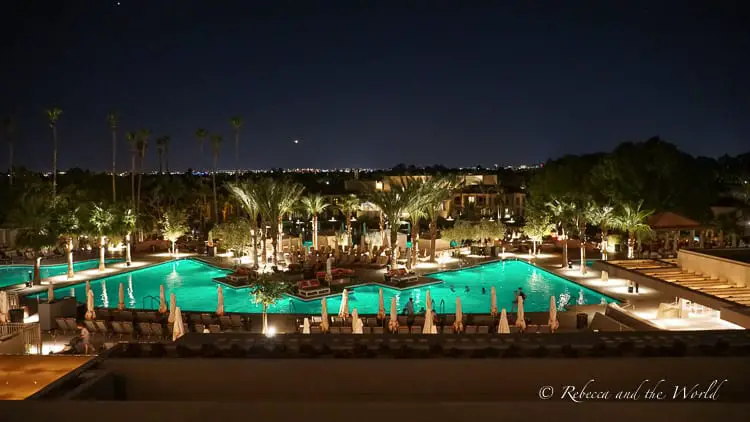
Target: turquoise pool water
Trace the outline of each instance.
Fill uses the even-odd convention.
[[[608,303],[615,300],[520,261],[508,261],[487,264],[467,269],[433,274],[431,277],[442,280],[442,283],[418,287],[402,291],[382,287],[388,312],[391,298],[396,297],[400,311],[412,296],[415,300],[415,311],[424,306],[425,291],[430,290],[438,312],[455,312],[455,297],[461,297],[463,312],[468,313],[489,313],[490,303],[490,287],[495,286],[497,292],[498,306],[510,309],[514,290],[522,286],[527,295],[526,312],[548,311],[550,296],[570,295],[570,304],[575,304],[582,291],[585,304],[599,304],[603,297]],[[167,297],[171,291],[175,293],[178,306],[185,310],[211,312],[215,311],[217,300],[217,284],[211,279],[226,275],[227,271],[189,259],[173,261],[91,282],[91,286],[95,294],[97,307],[117,307],[119,284],[123,283],[125,290],[125,301],[128,308],[158,309],[158,301],[150,300],[148,296],[159,297],[159,285],[164,283]],[[350,293],[350,310],[356,307],[360,313],[375,314],[378,310],[378,292],[381,287],[376,285],[354,287]],[[224,286],[225,312],[262,312],[261,307],[255,304],[247,288],[235,289]],[[321,300],[303,301],[286,296],[268,310],[273,313],[300,313],[319,314],[321,306]],[[327,298],[329,314],[337,314],[340,303],[340,295]],[[74,287],[76,298],[81,302],[85,301],[85,284]],[[56,292],[57,297],[70,296],[70,288],[63,288]],[[46,293],[41,293],[39,298],[46,299]]]
[[[4,265],[0,267],[0,287],[24,283],[28,280],[28,273],[33,270],[33,265]],[[48,265],[42,265],[40,269],[41,279],[60,275],[67,274],[67,263],[62,264]],[[98,267],[99,259],[92,259],[83,261],[73,262],[74,270],[77,271],[92,269]],[[109,264],[123,261],[123,259],[106,259],[104,263]]]

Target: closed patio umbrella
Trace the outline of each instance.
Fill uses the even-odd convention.
[[[359,327],[360,320],[357,308],[354,308],[351,315],[352,317],[352,333],[358,334],[362,334],[362,331],[360,325]]]
[[[398,331],[398,320],[397,303],[395,295],[391,301],[390,314],[390,318],[388,323],[388,327],[389,331],[394,332]]]
[[[218,302],[216,312],[216,314],[220,316],[224,315],[224,299],[223,290],[221,286],[218,286]]]
[[[309,318],[305,317],[303,323],[303,334],[310,334],[310,323]]]
[[[176,297],[173,291],[170,294],[170,298],[169,313],[168,320],[169,324],[174,322],[176,306]]]
[[[496,289],[493,285],[491,288],[490,296],[491,294],[491,301],[490,312],[493,317],[497,315],[498,311],[497,302]]]
[[[501,312],[501,315],[498,327],[498,333],[501,334],[509,334],[510,330],[507,315],[505,308],[503,308]]]
[[[48,302],[52,302],[55,300],[54,293],[54,288],[52,284],[51,283],[48,287],[48,294],[47,292],[48,298]]]
[[[163,314],[167,312],[167,308],[164,284],[160,285],[160,303],[159,307],[158,312]]]
[[[377,319],[382,320],[385,318],[385,310],[384,303],[383,290],[381,287],[379,290],[379,306],[378,310]]]
[[[7,292],[3,291],[0,291],[0,323],[5,323],[9,322],[9,303],[8,299]]]
[[[425,307],[426,312],[425,313],[425,320],[423,328],[423,334],[433,334],[433,329],[435,329],[432,314],[432,302],[431,297],[430,290],[427,290],[425,297],[426,306]]]
[[[96,317],[94,307],[95,309],[94,295],[93,291],[89,289],[89,291],[86,304],[87,304],[87,310],[85,315],[85,319],[90,320],[94,320]]]
[[[559,322],[557,318],[557,312],[555,296],[550,296],[550,302],[549,319],[548,323],[550,327],[550,331],[552,332],[556,331],[559,326]]]
[[[185,334],[184,325],[182,318],[181,312],[179,307],[174,308],[174,314],[173,331],[172,340],[175,341],[181,337]]]
[[[348,292],[345,288],[342,293],[342,295],[340,307],[338,314],[339,317],[344,318],[348,318],[349,316]]]
[[[463,330],[463,317],[461,305],[460,297],[456,297],[456,315],[454,325],[454,330],[457,332],[462,332]]]
[[[329,328],[329,318],[327,308],[327,302],[325,297],[321,299],[321,322],[320,327],[322,332],[328,332]]]
[[[120,310],[124,310],[125,308],[124,295],[124,287],[123,283],[120,283],[119,285],[118,300],[118,304],[117,309]]]
[[[517,327],[522,331],[526,329],[525,314],[524,315],[523,301],[523,297],[519,295],[518,298],[518,305],[517,316],[515,324],[516,328]]]
[[[90,281],[87,280],[86,283],[85,292],[85,296],[88,297],[88,293],[91,289],[90,285]]]

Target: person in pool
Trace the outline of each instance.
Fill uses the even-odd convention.
[[[468,285],[466,286],[465,287],[465,293],[469,293],[470,291],[470,289]]]
[[[519,297],[523,298],[524,302],[526,299],[526,295],[523,291],[521,286],[515,291],[514,292],[514,298],[511,310],[512,313],[514,309],[517,309],[518,303],[518,299]]]
[[[483,295],[486,294],[486,288],[484,287],[482,287],[482,293]]]
[[[455,293],[455,287],[454,285],[450,285],[450,287],[449,287],[451,291],[451,292]]]

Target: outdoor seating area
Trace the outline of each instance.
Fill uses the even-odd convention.
[[[384,276],[384,280],[387,282],[391,282],[395,284],[405,284],[418,281],[418,276],[415,272],[407,270],[403,268],[399,268],[387,272]]]
[[[315,278],[311,280],[304,280],[297,282],[297,292],[299,296],[306,298],[311,298],[323,296],[327,295],[331,293],[330,287],[325,286],[321,286],[321,282]]]

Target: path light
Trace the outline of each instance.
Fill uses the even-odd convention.
[[[455,219],[451,218],[453,217],[449,215],[446,219],[446,221],[452,221]]]
[[[350,221],[352,222],[356,222],[358,220],[354,217],[351,217]]]
[[[274,337],[276,334],[276,328],[272,326],[270,327],[268,327],[266,332],[266,336],[270,338],[270,337]]]
[[[331,222],[332,222],[332,223],[337,221],[334,217],[330,217],[332,218],[327,221]]]

